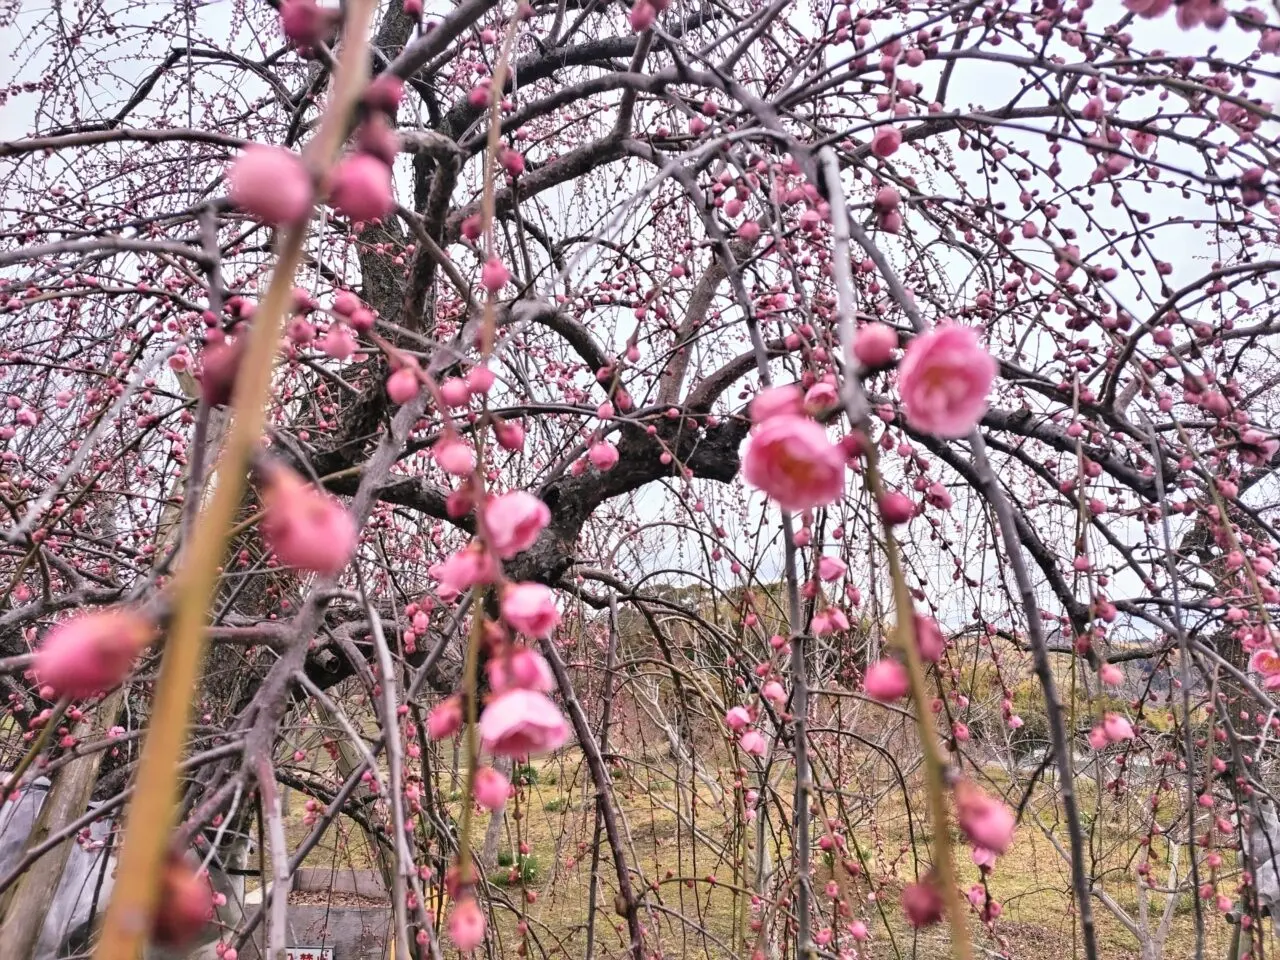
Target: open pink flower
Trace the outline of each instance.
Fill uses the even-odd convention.
[[[751,756],[763,756],[767,750],[767,744],[763,736],[757,730],[746,730],[739,739],[739,747],[745,753]]]
[[[490,811],[500,810],[506,803],[510,788],[510,781],[499,772],[488,766],[483,766],[475,771],[473,787],[473,793],[476,803],[483,808]]]
[[[541,583],[523,582],[508,586],[503,592],[500,604],[502,617],[512,628],[525,635],[537,638],[549,637],[560,622],[560,617],[552,591]]]
[[[264,511],[261,528],[264,541],[282,563],[328,576],[335,576],[345,568],[357,546],[358,532],[354,518],[338,501],[322,493],[287,467],[275,466],[263,491]]]
[[[967,327],[949,325],[940,327],[909,342],[899,369],[898,385],[908,423],[917,430],[942,438],[957,438],[968,434],[977,424],[987,409],[987,397],[997,370],[996,363],[978,341],[977,331]]]
[[[487,661],[486,670],[490,687],[496,694],[511,689],[528,689],[548,693],[555,688],[555,678],[546,659],[533,650],[523,646],[511,647],[504,655],[495,657]]]
[[[523,490],[516,490],[490,499],[484,509],[484,518],[491,546],[502,559],[509,559],[533,545],[542,529],[550,522],[551,516],[549,508],[541,499]]]
[[[453,695],[434,707],[428,714],[427,727],[428,737],[432,740],[441,740],[455,735],[462,727],[463,719],[462,702],[460,696]]]
[[[727,711],[724,719],[727,726],[735,732],[739,732],[747,728],[751,722],[751,715],[745,707],[739,705],[732,707]]]
[[[761,697],[777,706],[783,705],[787,698],[787,694],[785,689],[781,683],[775,680],[772,680],[765,683],[761,689]]]
[[[954,789],[954,794],[958,824],[971,843],[999,854],[1005,853],[1012,844],[1016,820],[1014,814],[1004,803],[988,794],[969,780],[959,780]]]
[[[743,464],[743,475],[749,483],[762,491],[786,510],[797,511],[831,503],[840,498],[844,485],[844,457],[839,447],[830,442],[823,427],[811,420],[790,413],[771,417],[758,427],[750,442]]]
[[[485,707],[478,720],[478,727],[483,747],[492,754],[520,758],[557,749],[567,740],[569,733],[568,725],[555,704],[544,694],[526,689],[512,689],[498,696]]]
[[[839,394],[835,384],[826,380],[817,383],[805,393],[803,403],[805,412],[813,416],[818,417],[839,405]]]
[[[57,696],[88,697],[116,686],[128,675],[137,656],[151,641],[155,632],[154,624],[137,612],[124,607],[88,613],[66,620],[51,629],[36,655],[34,669],[39,683],[51,687]]]
[[[429,568],[429,573],[439,581],[442,599],[452,600],[464,591],[478,584],[494,582],[500,572],[493,557],[474,543],[448,556],[444,561]]]
[[[838,581],[846,572],[847,568],[845,563],[838,558],[824,554],[819,561],[818,568],[819,579],[828,582]]]
[[[1101,728],[1107,740],[1111,743],[1115,743],[1131,739],[1135,736],[1135,731],[1130,721],[1124,716],[1118,713],[1108,712],[1104,716]]]
[[[1260,648],[1252,653],[1249,659],[1249,670],[1264,676],[1280,674],[1280,653],[1271,648]]]
[[[357,343],[346,325],[334,324],[329,329],[325,336],[317,342],[318,349],[331,358],[342,361],[349,359],[355,352],[357,348]]]
[[[299,156],[285,148],[251,143],[242,152],[227,171],[230,199],[239,208],[261,222],[274,226],[293,223],[306,218],[311,209],[313,197],[311,177]]]

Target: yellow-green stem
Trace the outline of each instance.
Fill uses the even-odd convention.
[[[890,524],[885,522],[883,526],[886,554],[890,571],[897,624],[895,637],[905,659],[924,761],[927,794],[934,836],[934,866],[941,895],[946,905],[954,953],[958,960],[971,960],[971,948],[967,924],[967,911],[959,894],[955,869],[951,854],[948,807],[944,779],[945,767],[928,703],[924,670],[915,636],[914,605],[902,569],[896,540]],[[867,443],[866,477],[874,498],[879,502],[884,492],[875,443]]]
[[[471,838],[473,819],[473,792],[478,760],[477,716],[478,712],[478,673],[479,651],[483,639],[485,594],[482,590],[476,597],[474,601],[472,622],[464,664],[463,695],[466,712],[465,746],[467,757],[467,769],[462,800],[462,819],[459,842],[459,883],[464,887],[472,882]]]
[[[175,609],[159,675],[150,726],[138,770],[135,797],[127,815],[116,883],[94,960],[135,960],[147,940],[159,894],[159,883],[176,810],[179,765],[204,652],[206,622],[233,520],[245,490],[247,466],[261,438],[277,348],[285,318],[291,307],[294,276],[302,260],[307,224],[302,222],[283,231],[277,247],[277,262],[266,295],[255,314],[243,360],[237,376],[233,405],[233,422],[224,446],[215,490],[193,528],[193,535],[174,582]],[[336,70],[332,97],[317,133],[305,152],[312,172],[323,183],[345,137],[347,121],[368,78],[368,39],[376,1],[354,0],[347,7],[344,47]]]

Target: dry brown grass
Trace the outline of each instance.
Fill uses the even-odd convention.
[[[731,886],[750,887],[750,878],[739,877],[707,841],[691,837],[687,825],[680,829],[673,809],[680,794],[687,805],[690,790],[642,767],[615,773],[629,864],[650,887],[655,910],[645,919],[648,942],[669,957],[726,957],[729,945],[741,946],[749,899]],[[528,888],[506,882],[508,871],[500,867],[489,875],[500,882],[492,892],[511,906],[494,913],[505,956],[518,943],[515,912],[526,889],[534,894],[523,910],[531,935],[548,955],[579,958],[584,954],[594,820],[593,794],[585,787],[585,769],[574,755],[540,762],[540,782],[530,788],[518,811],[511,806],[502,847],[510,853],[523,841],[538,869]],[[1023,960],[1064,960],[1083,955],[1071,909],[1069,868],[1050,837],[1066,847],[1065,829],[1059,825],[1047,834],[1028,818],[1036,815],[1045,827],[1058,822],[1051,800],[1030,807],[1013,847],[989,879],[989,891],[1005,908],[993,927],[971,924],[978,956],[1006,956]],[[896,891],[913,877],[913,857],[907,839],[906,803],[898,792],[880,799],[874,815],[847,832],[879,882],[883,917],[864,882],[857,885],[852,907],[873,932],[862,958],[945,957],[950,953],[944,926],[916,934],[901,920]],[[1138,897],[1131,862],[1135,822],[1114,815],[1095,830],[1094,849],[1108,895],[1136,918]],[[607,847],[602,852],[596,922],[597,952],[619,956],[626,950],[625,925],[613,908],[615,876]],[[345,819],[308,858],[308,866],[370,866],[374,861],[363,833]],[[1095,902],[1095,915],[1101,953],[1106,960],[1139,959],[1139,942],[1112,914]],[[1164,958],[1180,960],[1193,952],[1194,930],[1190,898],[1184,897],[1176,909]],[[700,786],[697,827],[711,838],[722,839],[731,831],[731,816]],[[1206,957],[1225,957],[1232,929],[1208,904]],[[956,840],[961,876],[965,887],[979,879],[964,844]],[[296,842],[307,832],[295,807],[290,818],[289,839]],[[814,881],[819,901],[832,906],[821,890],[831,870],[821,866]],[[1165,906],[1164,894],[1154,893],[1150,903],[1153,926]],[[917,823],[915,837],[921,858],[927,858],[928,836]],[[785,860],[786,843],[779,835],[774,861]],[[775,823],[789,814],[784,800],[772,813]],[[477,845],[487,818],[477,819]],[[1163,880],[1167,867],[1155,873]]]

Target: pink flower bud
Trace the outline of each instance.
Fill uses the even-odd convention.
[[[919,928],[932,925],[940,921],[943,915],[943,902],[935,880],[928,874],[923,881],[906,885],[901,892],[902,907],[909,923],[914,927]]]
[[[510,280],[510,272],[503,262],[497,257],[491,257],[483,266],[481,274],[481,283],[484,288],[491,293],[495,293],[501,290]]]
[[[453,695],[434,707],[428,714],[427,727],[428,737],[435,742],[455,735],[461,729],[463,722],[463,715],[461,699],[458,695]]]
[[[607,442],[598,442],[591,445],[588,451],[588,457],[593,465],[602,472],[606,472],[612,469],[617,463],[619,459],[619,454],[616,446]]]
[[[473,787],[473,795],[477,804],[486,810],[493,811],[499,810],[505,805],[510,789],[510,782],[499,772],[488,766],[483,766],[475,771]]]
[[[500,151],[499,161],[506,173],[513,178],[525,173],[525,160],[523,154],[513,149],[507,148]]]
[[[261,529],[264,541],[281,563],[328,576],[335,576],[345,568],[356,549],[358,534],[354,518],[339,502],[320,491],[283,465],[272,465],[262,496],[264,507]]]
[[[244,353],[244,341],[240,339],[219,339],[211,342],[205,347],[201,359],[201,370],[198,378],[204,401],[211,407],[224,406],[231,402],[240,364]]]
[[[899,192],[893,186],[884,186],[879,189],[874,198],[874,206],[881,211],[889,211],[898,209],[901,199]]]
[[[399,77],[391,73],[383,72],[371,81],[366,89],[362,99],[369,108],[393,114],[404,97],[405,82]]]
[[[449,936],[461,952],[466,953],[472,951],[484,942],[486,923],[484,916],[474,898],[469,897],[455,904],[450,915],[448,923]]]
[[[471,369],[466,376],[466,383],[470,392],[479,395],[486,395],[495,383],[495,375],[488,365],[479,365]]]
[[[442,470],[454,476],[466,476],[475,468],[475,453],[473,448],[453,433],[445,433],[432,448],[433,456]]]
[[[525,432],[522,424],[517,421],[500,421],[495,424],[495,435],[500,447],[510,452],[519,452],[524,448]]]
[[[892,156],[900,147],[902,140],[901,132],[897,128],[885,125],[877,130],[872,139],[871,148],[873,154],[882,159]]]
[[[992,797],[970,781],[961,779],[955,786],[954,793],[958,824],[972,844],[1000,854],[1006,853],[1012,843],[1016,821],[1013,812],[1001,801]]]
[[[899,491],[888,491],[880,497],[879,504],[883,520],[889,525],[896,526],[907,522],[914,516],[915,506],[909,497]]]
[[[368,154],[360,153],[348,157],[342,161],[334,172],[328,199],[335,209],[353,221],[367,221],[385,217],[395,209],[390,167],[378,158]]]
[[[153,922],[152,939],[158,944],[171,948],[181,948],[192,943],[213,916],[213,893],[207,878],[198,875],[185,861],[174,859],[164,867],[160,885],[159,900]]]
[[[227,171],[230,199],[237,207],[263,223],[274,226],[296,223],[306,218],[311,209],[313,198],[311,178],[299,155],[280,147],[252,144],[245,148]]]
[[[643,32],[651,28],[656,20],[658,11],[648,0],[637,0],[630,12],[629,21],[633,30],[637,32]]]
[[[419,388],[419,371],[416,365],[406,364],[393,372],[387,381],[386,387],[389,398],[398,405],[406,404],[418,394]]]
[[[321,8],[315,0],[282,0],[280,7],[281,27],[286,38],[302,55],[310,55],[314,48],[329,38],[337,25],[340,14],[338,10]]]
[[[892,327],[882,323],[869,323],[858,330],[853,342],[853,351],[856,358],[864,367],[874,370],[887,366],[892,360],[893,352],[898,344],[898,334]]]
[[[443,381],[440,385],[440,391],[441,397],[448,406],[456,408],[467,406],[470,401],[470,390],[465,380],[457,377],[451,377]]]
[[[34,670],[39,683],[48,687],[55,696],[87,697],[115,687],[128,675],[137,656],[151,641],[155,632],[154,624],[140,614],[127,608],[114,608],[73,617],[52,628],[36,654]]]
[[[356,141],[360,150],[377,158],[390,168],[394,163],[400,149],[400,137],[392,127],[385,114],[375,113],[366,118],[360,125],[355,136]]]
[[[945,650],[945,641],[936,621],[931,617],[915,615],[915,637],[920,656],[923,661],[933,663],[940,661]]]
[[[910,686],[907,672],[903,665],[894,660],[882,659],[868,666],[864,679],[864,689],[867,695],[880,702],[889,703],[899,700],[908,693]]]

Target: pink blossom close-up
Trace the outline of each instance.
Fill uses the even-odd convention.
[[[996,363],[979,343],[977,333],[973,328],[949,325],[918,336],[909,343],[898,369],[898,387],[907,421],[913,428],[940,438],[959,438],[973,430],[986,410],[989,393],[996,374]]]
[[[544,694],[529,689],[513,689],[500,694],[487,705],[479,716],[478,726],[483,748],[492,754],[522,758],[555,750],[565,743],[569,735],[569,727],[558,707]]]
[[[840,498],[844,490],[845,471],[844,458],[839,448],[830,442],[824,428],[808,418],[785,414],[768,418],[750,438],[743,464],[743,474],[748,483],[760,490],[784,509],[797,511],[831,503]]]

